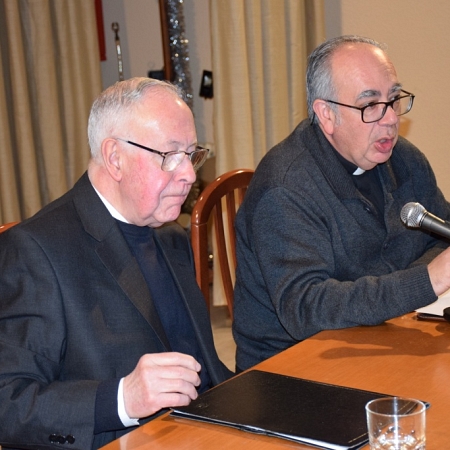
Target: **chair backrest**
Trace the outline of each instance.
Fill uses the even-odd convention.
[[[5,231],[18,223],[19,222],[10,222],[3,225],[0,225],[0,233],[1,233]]]
[[[220,176],[206,187],[200,195],[193,209],[191,217],[191,240],[194,254],[197,283],[202,291],[209,310],[210,304],[209,245],[208,233],[209,229],[208,224],[210,217],[213,217],[218,264],[213,264],[216,270],[220,267],[224,290],[231,319],[233,318],[233,288],[234,272],[236,267],[235,234],[234,223],[237,210],[242,202],[248,186],[255,170],[247,169],[237,169]],[[226,221],[224,221],[224,210],[226,214]]]

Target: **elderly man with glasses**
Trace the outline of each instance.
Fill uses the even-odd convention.
[[[413,107],[414,95],[402,88],[393,65],[381,45],[370,39],[357,36],[342,36],[323,43],[309,56],[307,72],[308,119],[303,121],[285,140],[270,150],[258,166],[236,220],[238,262],[235,288],[233,333],[237,344],[237,370],[245,369],[322,330],[376,324],[429,304],[450,287],[450,250],[446,250],[448,243],[434,235],[406,228],[399,217],[402,209],[407,202],[420,202],[429,211],[446,220],[450,219],[450,207],[438,187],[432,170],[424,155],[413,145],[398,135],[400,118]]]
[[[219,359],[214,346],[209,316],[204,299],[196,283],[189,238],[181,227],[173,223],[196,178],[196,171],[205,161],[209,150],[198,147],[193,114],[172,84],[146,78],[136,78],[114,84],[94,101],[89,119],[88,132],[92,157],[87,171],[70,191],[29,219],[0,235],[0,443],[3,448],[54,448],[63,444],[65,448],[96,449],[159,414],[166,408],[187,404],[201,393],[232,375]]]

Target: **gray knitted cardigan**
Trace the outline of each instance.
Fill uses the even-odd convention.
[[[446,247],[447,243],[420,230],[408,230],[400,220],[400,209],[409,201],[418,201],[429,211],[445,219],[450,219],[450,207],[439,190],[432,170],[424,155],[408,141],[400,137],[389,161],[376,167],[384,194],[384,218],[377,218],[375,207],[356,189],[349,174],[338,160],[332,148],[318,127],[305,120],[286,139],[271,150],[259,164],[236,220],[238,265],[236,277],[233,332],[237,345],[237,367],[245,369],[322,330],[377,324],[433,302],[436,298],[429,280],[426,264]]]

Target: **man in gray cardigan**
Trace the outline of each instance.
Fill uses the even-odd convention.
[[[450,206],[437,186],[434,174],[424,155],[413,145],[398,135],[399,117],[410,111],[415,96],[402,89],[392,64],[379,44],[374,41],[356,36],[343,36],[324,43],[311,54],[308,65],[307,81],[309,120],[305,120],[282,142],[269,151],[258,166],[236,220],[238,265],[236,278],[233,332],[237,345],[237,369],[243,370],[322,330],[377,324],[431,303],[450,287],[450,253],[444,240],[417,229],[407,229],[400,220],[400,211],[407,202],[418,202],[443,219],[450,220]]]

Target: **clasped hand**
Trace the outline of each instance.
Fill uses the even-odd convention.
[[[125,408],[129,418],[142,418],[151,415],[164,408],[187,405],[198,396],[196,388],[200,385],[200,378],[198,373],[201,369],[200,364],[192,357],[188,355],[174,352],[169,353],[147,354],[141,357],[136,367],[129,375],[125,377],[123,387]]]

